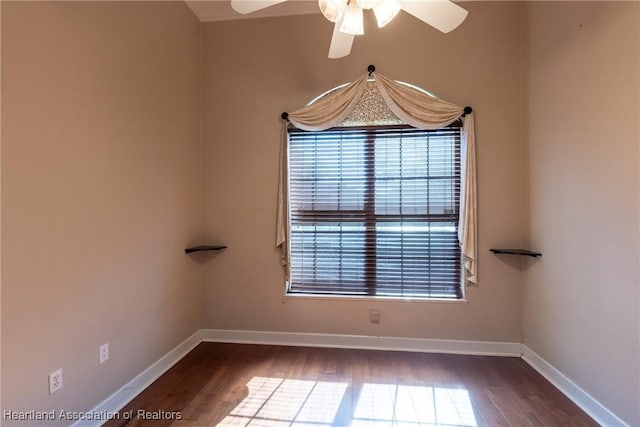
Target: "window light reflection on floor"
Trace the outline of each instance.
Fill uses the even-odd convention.
[[[330,427],[335,417],[348,385],[347,383],[299,380],[259,377],[255,377],[247,384],[248,390],[248,396],[217,425],[220,426],[289,426],[302,427],[308,425],[318,427]]]
[[[261,377],[255,377],[247,383],[248,394],[217,426],[288,427],[335,427],[336,416],[349,385],[342,382],[315,381]],[[420,426],[439,427],[452,427],[457,426],[476,427],[477,425],[468,391],[463,388],[450,388],[406,385],[365,383],[354,401],[353,416],[349,427],[416,427]]]
[[[374,426],[379,427],[418,426],[461,426],[476,427],[477,424],[468,391],[462,388],[450,388],[385,384],[367,384],[363,385],[358,402],[354,411],[352,427]]]

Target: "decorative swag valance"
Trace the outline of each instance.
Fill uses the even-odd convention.
[[[295,111],[281,114],[283,118],[277,213],[276,245],[281,251],[283,264],[287,271],[287,280],[289,276],[287,170],[287,121],[300,129],[310,131],[322,131],[339,125],[349,116],[360,99],[369,78],[373,78],[376,86],[390,110],[402,121],[416,128],[432,130],[448,126],[457,120],[462,118],[463,126],[461,141],[461,182],[458,238],[464,259],[466,285],[477,285],[477,212],[475,135],[473,113],[470,107],[461,107],[443,100],[374,72],[376,68],[369,66],[368,72],[353,82],[333,91],[311,104]]]

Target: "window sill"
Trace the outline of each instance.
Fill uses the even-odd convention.
[[[468,299],[442,299],[416,298],[381,296],[358,296],[336,295],[324,295],[302,294],[285,293],[283,297],[285,301],[289,299],[294,300],[335,300],[361,302],[371,301],[382,302],[418,303],[433,303],[456,304],[468,304]]]

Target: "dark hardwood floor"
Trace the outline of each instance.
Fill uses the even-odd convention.
[[[249,426],[343,427],[378,426],[382,427],[453,426],[598,426],[594,421],[520,358],[337,349],[212,343],[202,343],[123,409],[118,420],[111,420],[107,426]]]

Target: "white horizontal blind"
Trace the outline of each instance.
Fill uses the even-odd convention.
[[[431,131],[402,127],[338,128],[320,132],[306,132],[291,128],[289,135],[289,185],[291,270],[290,293],[365,295],[457,299],[462,297],[461,282],[461,256],[457,238],[458,209],[460,188],[460,129],[455,127]]]

